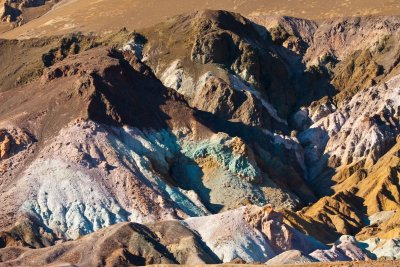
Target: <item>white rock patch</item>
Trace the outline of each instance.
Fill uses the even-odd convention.
[[[65,162],[58,160],[39,160],[28,169],[29,173],[23,178],[27,180],[37,188],[36,199],[26,201],[22,207],[22,211],[29,211],[33,212],[41,218],[45,224],[57,232],[65,233],[68,238],[75,239],[81,235],[84,235],[110,225],[127,220],[128,213],[124,211],[103,185],[90,176],[82,171],[73,168]]]

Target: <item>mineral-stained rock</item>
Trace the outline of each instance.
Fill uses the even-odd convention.
[[[267,261],[266,264],[268,265],[272,265],[293,264],[303,264],[308,263],[317,262],[317,260],[308,255],[304,255],[301,251],[297,250],[288,250]]]
[[[388,259],[399,260],[400,258],[400,241],[398,238],[392,239],[388,239],[372,238],[359,243],[359,246],[370,252],[372,256],[376,259],[381,260]]]
[[[368,240],[376,238],[384,240],[390,240],[400,235],[399,222],[400,215],[397,209],[391,212],[392,215],[385,220],[381,221],[374,222],[366,226],[358,233],[356,237],[360,240]]]
[[[7,104],[0,107],[1,120],[28,130],[37,140],[35,150],[31,149],[29,154],[19,153],[21,159],[9,158],[1,163],[11,164],[3,168],[1,184],[2,213],[15,215],[0,219],[0,226],[11,226],[21,213],[29,213],[62,238],[73,239],[113,224],[129,220],[138,222],[206,215],[212,212],[237,208],[245,203],[262,205],[270,201],[279,207],[293,207],[299,204],[300,199],[285,188],[278,187],[267,173],[267,168],[259,165],[266,160],[259,155],[251,141],[253,128],[245,128],[245,132],[232,133],[230,129],[231,122],[213,114],[205,114],[191,108],[182,96],[174,90],[166,88],[156,78],[151,69],[144,64],[131,52],[105,48],[94,48],[55,63],[44,71],[41,79],[19,89],[1,94]],[[256,128],[256,133],[260,139],[265,153],[273,147],[272,138]],[[297,161],[296,156],[284,153],[281,158],[274,159],[274,163],[283,161],[290,157]],[[214,133],[215,121],[224,120],[220,133]],[[17,114],[10,123],[9,112]],[[9,106],[18,107],[11,111]]]
[[[103,261],[108,265],[138,265],[164,263],[199,264],[229,262],[240,259],[245,262],[264,262],[278,254],[272,249],[278,240],[267,235],[276,236],[284,226],[281,221],[281,216],[269,206],[262,208],[253,206],[249,206],[217,215],[188,219],[184,221],[163,221],[146,224],[122,223],[103,229],[74,241],[62,242],[51,247],[38,249],[18,249],[10,247],[0,250],[0,258],[10,266],[33,263],[38,264],[48,263],[55,264],[62,263],[75,264],[81,266],[86,264],[95,265]],[[291,240],[293,246],[308,253],[317,248],[321,249],[326,247],[311,238],[300,234],[286,225],[288,231],[293,232],[294,236]],[[263,229],[257,222],[268,217],[268,221],[258,222],[266,225],[277,223],[274,227]],[[245,249],[249,242],[253,245],[251,250]]]
[[[29,264],[35,261],[39,264],[116,265],[166,263],[266,262],[277,255],[276,261],[311,261],[309,254],[322,261],[375,259],[381,257],[397,258],[399,229],[398,218],[400,204],[399,177],[399,52],[398,17],[343,18],[316,22],[286,17],[280,18],[254,14],[251,21],[239,15],[223,11],[205,10],[177,16],[143,31],[143,35],[125,30],[106,36],[86,37],[79,34],[32,41],[0,41],[2,68],[0,102],[0,224],[1,260],[13,265]],[[331,243],[343,235],[353,235],[342,237],[330,250],[320,242]],[[13,60],[7,51],[23,53]],[[39,2],[24,1],[24,9]],[[105,44],[121,48],[105,48]]]
[[[350,236],[342,236],[332,247],[331,249],[327,250],[316,250],[309,255],[322,262],[327,261],[346,261],[350,260],[355,261],[361,261],[370,260],[367,254],[358,246],[356,241],[354,237]]]
[[[292,228],[286,225],[282,221],[282,214],[273,210],[271,205],[260,207],[250,205],[236,210],[225,212],[220,214],[196,218],[190,218],[184,221],[188,227],[197,231],[207,245],[221,259],[226,262],[239,258],[249,263],[256,262],[264,262],[282,252],[283,248],[291,248],[300,250],[307,254],[319,248],[325,246],[313,238],[304,235]],[[252,250],[245,249],[250,246]]]
[[[287,226],[283,224],[283,214],[275,212],[272,205],[267,205],[261,209],[255,210],[250,209],[246,210],[245,219],[254,227],[261,230],[267,237],[270,241],[274,251],[278,254],[284,251],[291,250],[293,245],[291,242],[292,238],[292,234]]]

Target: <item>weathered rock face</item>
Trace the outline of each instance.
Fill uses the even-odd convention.
[[[348,236],[342,236],[332,247],[331,249],[327,250],[316,250],[309,255],[318,260],[323,262],[336,261],[362,261],[369,260],[369,258],[363,250],[358,246],[356,241],[354,237]]]
[[[183,264],[238,263],[266,262],[267,265],[308,263],[317,261],[348,260],[369,260],[369,256],[378,257],[397,258],[399,254],[392,247],[398,248],[398,240],[369,240],[362,243],[358,242],[352,236],[342,236],[330,249],[308,236],[302,234],[282,222],[282,215],[269,205],[264,207],[249,206],[215,215],[193,218],[182,221],[173,220],[146,224],[128,223],[122,223],[103,229],[74,241],[59,243],[51,247],[35,249],[13,246],[0,250],[0,259],[8,266],[15,266],[27,264],[34,262],[38,264],[60,264],[65,262],[79,266],[104,264],[108,266],[119,266],[178,263]],[[284,229],[293,235],[287,240],[294,249],[279,254],[274,250],[283,243],[277,243],[276,237]],[[252,249],[246,249],[250,244]]]
[[[7,128],[0,130],[0,174],[3,178],[0,182],[1,185],[4,185],[12,181],[12,176],[7,177],[7,173],[11,173],[16,167],[20,163],[27,159],[32,152],[35,146],[36,139],[29,133],[25,130],[20,129],[22,128],[8,127],[11,125],[7,125]]]
[[[322,59],[326,55],[331,55],[341,61],[358,50],[363,50],[373,48],[388,35],[390,35],[396,32],[399,26],[398,24],[399,18],[395,16],[391,17],[378,17],[356,18],[342,18],[331,20],[327,20],[321,23],[315,31],[313,38],[313,46],[307,51],[306,60],[313,64]]]
[[[233,16],[227,12],[202,11],[195,14],[193,20],[193,26],[194,30],[197,34],[191,53],[191,58],[194,62],[198,62],[202,64],[213,63],[224,65],[241,75],[248,76],[244,79],[255,84],[259,82],[260,68],[255,49],[248,43],[244,42],[243,35],[247,35],[252,38],[257,38],[251,23],[242,17],[238,16]]]
[[[398,260],[400,257],[400,246],[399,239],[387,239],[373,238],[360,242],[360,247],[366,247],[366,248],[376,259],[381,260],[389,259]]]
[[[0,2],[0,17],[3,18],[6,14],[6,5],[4,0]]]
[[[348,102],[329,115],[321,119],[308,130],[302,133],[299,138],[310,150],[309,164],[316,167],[310,174],[315,176],[310,177],[310,181],[315,182],[321,190],[321,194],[327,194],[327,188],[320,185],[334,185],[332,189],[337,192],[332,198],[322,199],[304,213],[305,215],[321,220],[321,216],[333,217],[332,225],[341,234],[356,234],[363,225],[363,218],[383,210],[398,210],[398,191],[395,186],[397,177],[397,159],[396,152],[398,148],[396,138],[399,133],[398,122],[398,104],[396,100],[398,92],[398,78],[396,77],[382,85],[371,87],[358,93]],[[335,212],[324,212],[325,207],[340,207],[340,209],[334,208]],[[352,218],[349,229],[349,220],[338,219],[347,217]],[[323,162],[327,162],[328,167],[323,167]],[[321,129],[327,133],[320,134]],[[323,151],[317,147],[324,147]],[[363,209],[357,208],[364,205]]]
[[[282,214],[273,210],[271,205],[260,207],[250,205],[236,210],[230,211],[216,215],[194,218],[190,218],[184,221],[189,227],[199,233],[203,240],[219,258],[225,262],[229,262],[233,260],[243,260],[248,263],[257,262],[265,262],[287,249],[298,249],[308,253],[325,246],[313,238],[302,234],[282,222]],[[247,249],[251,246],[251,250]]]
[[[38,140],[36,147],[39,153],[31,153],[31,158],[22,153],[20,158],[8,158],[0,163],[12,165],[12,168],[3,168],[2,177],[2,202],[6,204],[1,207],[3,213],[29,214],[35,217],[55,233],[66,238],[75,238],[109,225],[127,220],[131,216],[134,221],[153,220],[157,218],[181,218],[190,215],[200,215],[208,212],[197,207],[178,189],[174,189],[165,183],[168,177],[159,177],[160,173],[168,176],[169,166],[168,160],[179,152],[175,137],[168,127],[167,111],[172,118],[174,113],[184,116],[185,120],[176,117],[170,128],[183,130],[191,123],[192,112],[181,98],[173,91],[169,91],[156,80],[150,71],[135,58],[105,49],[97,49],[81,55],[83,60],[72,57],[68,64],[56,64],[44,73],[40,82],[36,82],[34,87],[27,88],[18,95],[9,94],[7,103],[18,103],[22,111],[31,106],[33,111],[25,117],[23,111],[12,123],[28,129]],[[175,210],[171,197],[176,201],[181,198],[183,202],[190,206],[185,212],[180,209]],[[0,224],[5,225],[12,223],[12,218],[5,217]],[[196,131],[199,137],[207,132],[199,126]],[[151,156],[145,160],[141,159],[147,152],[153,151]],[[168,109],[163,112],[159,109],[163,102]],[[45,104],[40,96],[42,93],[47,95]],[[131,127],[121,128],[122,123],[132,125]],[[15,153],[12,146],[4,151]],[[148,132],[149,138],[143,136],[142,142],[140,135],[146,135],[143,131]],[[136,156],[127,151],[131,150],[139,152]],[[169,137],[171,144],[164,144]],[[43,90],[36,90],[37,86],[42,86]],[[167,104],[168,99],[176,103]],[[172,107],[176,104],[183,109]],[[122,155],[130,155],[128,160]],[[145,99],[153,101],[145,103]],[[114,106],[116,102],[122,106]],[[157,119],[153,119],[155,113]]]
[[[393,174],[382,176],[382,190],[372,190],[366,183],[376,184],[372,179],[378,172],[377,162],[394,146],[398,134],[397,79],[396,57],[398,17],[352,18],[322,21],[317,23],[307,20],[256,15],[250,17],[253,21],[267,27],[269,33],[255,25],[239,19],[223,19],[226,14],[214,14],[210,12],[200,12],[190,17],[180,17],[168,24],[169,28],[157,27],[162,32],[188,30],[190,26],[180,26],[182,21],[190,20],[196,29],[192,39],[178,39],[175,45],[183,44],[197,48],[189,52],[182,48],[180,53],[175,53],[174,48],[164,45],[156,53],[150,38],[147,55],[148,63],[164,81],[181,81],[171,85],[188,99],[189,104],[201,110],[232,120],[238,120],[247,123],[248,111],[237,116],[236,107],[243,89],[262,103],[261,109],[246,105],[252,111],[257,111],[258,127],[283,131],[283,136],[289,136],[288,130],[294,127],[293,135],[301,144],[300,148],[292,144],[292,150],[302,153],[306,173],[300,174],[319,196],[336,194],[319,201],[301,216],[324,232],[322,239],[333,241],[343,234],[356,234],[365,224],[365,218],[377,211],[397,209],[398,193],[393,184],[386,179]],[[261,71],[269,65],[276,67],[269,73],[291,77],[299,88],[307,88],[307,93],[302,91],[298,106],[308,104],[287,118],[283,115],[281,103],[273,98],[274,89],[265,85],[267,94],[260,93],[262,89],[248,77],[242,76],[234,66],[240,55],[246,54],[239,44],[235,49],[217,50],[217,46],[233,47],[239,35],[262,60],[256,61]],[[275,54],[279,63],[275,64],[258,53],[261,48],[271,54]],[[198,52],[204,60],[195,60],[195,64],[188,64],[186,57],[190,54],[193,61],[193,51]],[[230,69],[236,75],[224,74],[213,69],[215,65]],[[172,63],[164,72],[164,66],[168,66],[171,54],[176,55],[173,62],[181,62],[174,68]],[[380,193],[386,191],[386,187],[396,199],[391,201]],[[309,93],[318,86],[321,100],[310,103],[319,93]],[[284,91],[293,96],[297,90],[287,87]],[[368,42],[362,42],[363,36],[369,36]],[[284,64],[284,71],[280,69],[280,59]],[[359,205],[367,205],[367,209],[358,209]],[[383,199],[382,205],[373,199]],[[225,38],[215,38],[219,33]],[[389,164],[386,160],[379,165]],[[216,61],[211,60],[215,55]]]
[[[2,139],[0,145],[0,159],[4,159],[9,156],[9,154],[11,147],[11,141],[10,137],[3,132],[2,131],[0,135]]]
[[[107,226],[124,221],[149,222],[156,220],[199,216],[239,207],[248,203],[263,205],[270,202],[279,207],[293,208],[301,203],[300,198],[314,198],[312,193],[298,177],[301,187],[295,190],[298,196],[288,191],[286,184],[294,180],[278,181],[284,186],[277,186],[278,178],[269,176],[270,170],[278,171],[272,164],[281,164],[287,156],[298,162],[300,155],[285,154],[269,162],[271,148],[275,147],[273,134],[268,135],[252,126],[247,129],[236,128],[223,114],[223,110],[217,114],[201,112],[190,108],[184,98],[172,89],[165,88],[155,77],[151,70],[129,51],[122,52],[105,48],[96,48],[67,58],[46,69],[40,79],[22,88],[4,93],[2,97],[7,105],[2,106],[3,124],[19,125],[38,141],[31,148],[28,141],[19,141],[25,150],[20,153],[5,145],[5,159],[1,162],[13,168],[2,168],[2,202],[1,213],[15,215],[1,219],[1,226],[11,225],[20,215],[31,215],[48,228],[50,233],[63,239],[74,239]],[[258,136],[259,146],[253,145],[254,135]],[[299,164],[292,172],[301,171]],[[19,114],[10,119],[9,113]],[[19,107],[10,111],[9,106]],[[17,139],[7,132],[7,136]]]
[[[308,80],[317,74],[307,70],[306,71],[310,77],[305,79],[302,70],[298,76],[288,66],[289,60],[300,69],[304,68],[299,59],[286,54],[282,55],[279,48],[274,45],[268,32],[240,15],[226,12],[207,10],[177,17],[163,24],[157,25],[156,29],[145,33],[149,41],[144,50],[146,61],[152,68],[160,79],[168,85],[172,85],[190,101],[196,95],[196,91],[201,90],[207,77],[214,77],[222,79],[233,87],[243,90],[239,87],[249,87],[256,91],[265,102],[275,103],[272,108],[283,120],[287,119],[292,110],[296,108],[298,99],[308,101],[318,99],[321,92],[303,90],[299,84],[313,82]],[[178,36],[172,44],[166,37],[173,33]],[[163,40],[161,46],[157,40]]]
[[[66,262],[79,265],[97,265],[101,262],[111,265],[165,263],[265,262],[277,256],[276,260],[303,261],[367,260],[382,257],[397,257],[398,212],[400,208],[399,173],[399,70],[395,55],[398,51],[397,18],[361,18],[314,22],[300,19],[253,16],[251,21],[237,14],[208,10],[175,17],[140,34],[122,31],[112,36],[98,37],[71,36],[60,40],[58,46],[51,48],[57,38],[42,43],[1,41],[5,48],[26,47],[26,55],[39,56],[38,72],[20,79],[28,83],[0,94],[0,202],[0,227],[1,259],[12,265],[28,264],[33,261],[43,263],[46,259],[26,246],[37,248],[53,263]],[[13,78],[21,65],[36,66],[37,60],[17,60]],[[361,35],[369,36],[373,41],[360,44]],[[331,243],[339,240],[330,250],[320,242]],[[76,255],[82,248],[93,256]],[[367,28],[381,20],[385,23],[380,27]],[[106,44],[115,45],[122,50],[106,48]],[[104,244],[93,249],[92,242]],[[377,249],[378,243],[386,247],[383,251]],[[111,226],[109,235],[102,229]],[[13,61],[1,54],[6,63]],[[7,90],[14,84],[7,81]]]
[[[269,32],[273,41],[277,43],[299,55],[304,55],[307,50],[313,43],[315,33],[319,25],[314,21],[289,17],[281,17],[268,15],[258,14],[249,16],[250,19],[254,22],[265,27]]]
[[[2,160],[10,157],[25,149],[35,141],[31,136],[22,130],[20,129],[8,129],[10,130],[3,129],[5,130],[0,130],[0,160]]]
[[[136,265],[177,263],[172,254],[160,243],[157,247],[158,238],[147,226],[131,223],[124,223],[113,227],[107,231],[102,230],[95,234],[83,238],[79,241],[65,243],[48,248],[40,249],[41,253],[37,254],[35,250],[27,249],[3,249],[1,258],[10,266],[17,266],[32,262],[35,262],[40,265],[50,263],[48,262],[61,263],[66,262],[76,265],[95,265],[104,264],[107,266],[117,266],[132,264]],[[146,251],[145,255],[141,251]],[[98,245],[93,246],[94,242]]]
[[[287,226],[283,224],[283,214],[275,212],[272,205],[267,205],[262,209],[257,211],[247,210],[245,215],[245,219],[254,227],[261,230],[266,236],[270,241],[274,251],[278,254],[288,250],[291,250],[293,245],[292,242],[292,234]]]
[[[13,226],[0,232],[0,248],[11,247],[23,247],[40,248],[49,246],[54,245],[56,240],[58,240],[58,237],[48,230],[47,226],[46,226],[35,218],[31,216],[21,216],[18,220]]]
[[[151,223],[143,225],[132,223],[123,223],[104,229],[75,241],[58,244],[52,247],[35,250],[24,248],[7,248],[0,251],[0,258],[10,266],[25,264],[34,261],[39,264],[46,262],[53,264],[65,262],[81,266],[86,264],[95,265],[105,261],[108,266],[119,265],[133,265],[177,263],[184,264],[199,264],[229,262],[240,259],[246,262],[265,261],[278,254],[271,248],[278,244],[276,237],[280,232],[279,228],[284,227],[288,232],[295,231],[282,223],[282,215],[274,211],[269,207],[261,208],[253,206],[248,206],[238,210],[226,212],[222,214],[196,218],[191,218],[184,221],[168,221]],[[306,245],[310,251],[317,248],[324,248],[323,245],[304,235],[296,233],[297,237],[290,241],[293,247],[299,247]],[[268,218],[263,221],[264,228],[257,224],[260,218]],[[251,251],[244,247],[251,241],[253,246]],[[275,227],[267,228],[271,224],[275,224]],[[214,229],[215,233],[207,231]],[[241,231],[229,231],[225,229],[236,230]]]
[[[232,38],[229,34],[225,33],[218,34],[211,34],[204,36],[199,37],[196,41],[192,49],[191,59],[195,62],[198,62],[203,64],[212,63],[220,64],[229,66],[231,61],[233,61],[237,49],[234,45]]]
[[[398,17],[351,18],[322,21],[314,25],[308,21],[272,18],[267,16],[254,16],[253,20],[266,26],[281,41],[277,42],[285,46],[284,41],[302,36],[307,48],[301,60],[309,67],[321,66],[330,72],[332,83],[339,92],[336,96],[324,98],[295,113],[291,122],[293,126],[299,130],[297,137],[304,147],[305,163],[308,167],[308,180],[318,195],[331,195],[321,199],[312,206],[295,215],[287,214],[288,220],[298,227],[313,235],[319,234],[321,239],[334,241],[341,234],[356,234],[364,227],[359,237],[365,238],[382,234],[386,231],[379,231],[377,226],[368,226],[368,216],[384,211],[398,211],[399,195],[395,185],[397,180],[397,141],[399,120],[397,99],[398,79],[397,57],[398,51],[397,41]],[[391,231],[381,222],[382,227],[393,234],[385,237],[396,237],[396,230]],[[398,228],[390,223],[394,229]],[[368,40],[363,41],[366,35]]]
[[[398,221],[399,215],[398,210],[394,209],[391,210],[378,212],[369,217],[370,223],[366,226],[358,233],[356,237],[360,240],[364,240],[367,242],[372,239],[381,239],[385,242],[390,240],[399,235]],[[376,217],[380,218],[379,217],[386,213],[387,215],[382,218],[378,220],[374,220],[370,218]],[[390,246],[388,245],[385,250],[385,253],[390,253]]]
[[[249,92],[235,90],[235,89],[231,87],[224,80],[212,77],[208,79],[203,88],[199,88],[191,102],[192,106],[200,110],[212,113],[220,117],[225,119],[239,121],[247,125],[258,126],[262,126],[266,128],[271,128],[272,122],[267,110],[262,105],[261,101]]]

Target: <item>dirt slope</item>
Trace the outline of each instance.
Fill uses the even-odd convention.
[[[49,12],[41,17],[7,33],[0,35],[0,38],[24,38],[65,33],[74,31],[91,32],[102,32],[119,30],[122,26],[132,30],[150,26],[165,20],[174,15],[204,9],[221,9],[240,13],[246,15],[257,13],[263,13],[298,17],[312,19],[322,19],[336,17],[374,15],[400,15],[399,1],[391,0],[376,1],[372,0],[352,0],[344,1],[340,0],[328,1],[317,0],[311,1],[271,0],[229,0],[209,1],[187,0],[183,1],[177,0],[167,0],[163,1],[153,0],[144,1],[138,0],[123,0],[119,1],[105,0],[100,1],[92,0],[64,0]]]

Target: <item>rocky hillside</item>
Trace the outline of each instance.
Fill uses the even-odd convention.
[[[101,36],[76,34],[38,39],[0,41],[0,58],[3,62],[0,89],[0,199],[0,261],[8,266],[57,264],[122,266],[164,263],[265,263],[270,264],[339,261],[361,261],[400,258],[399,224],[400,200],[399,174],[400,90],[398,17],[363,17],[331,19],[321,21],[256,14],[246,18],[235,12],[206,10],[176,16],[152,27],[132,33],[127,30]]]

